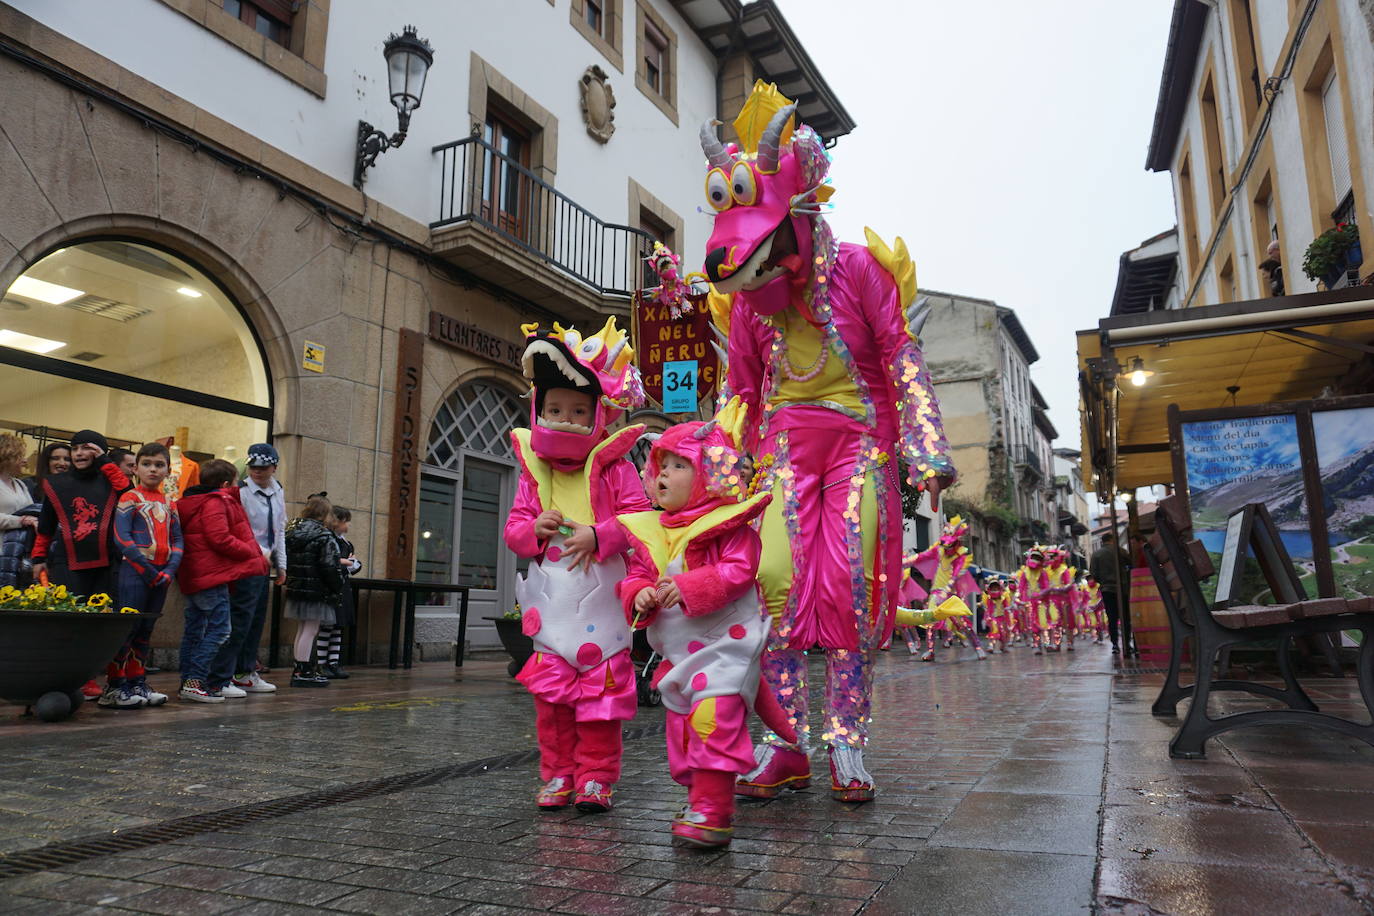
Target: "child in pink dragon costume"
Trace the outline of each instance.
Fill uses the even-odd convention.
[[[1077,591],[1075,587],[1075,569],[1067,565],[1068,551],[1058,546],[1046,548],[1046,571],[1048,579],[1047,596],[1055,611],[1054,618],[1053,643],[1049,650],[1059,652],[1061,645],[1069,652],[1075,652],[1074,641],[1077,605]]]
[[[957,515],[946,523],[938,543],[904,561],[931,583],[929,607],[936,607],[952,596],[959,597],[972,607],[974,597],[980,590],[970,571],[970,554],[962,542],[969,532],[969,526]],[[965,629],[958,629],[963,618],[951,618],[926,628],[926,650],[921,657],[922,662],[934,661],[934,646],[938,634],[948,635],[957,632],[965,632],[976,650],[978,659],[985,660],[987,656],[978,638],[976,623],[970,619]]]
[[[1005,654],[1009,642],[1013,635],[1014,613],[1007,581],[999,576],[993,576],[984,583],[984,600],[985,618],[987,625],[987,635],[993,651]]]
[[[655,676],[666,709],[668,758],[671,778],[689,788],[688,805],[672,823],[673,836],[700,847],[721,847],[731,841],[735,778],[755,765],[747,718],[760,692],[760,657],[769,628],[756,580],[762,542],[750,525],[772,498],[768,492],[745,498],[744,470],[738,444],[743,413],[736,398],[709,423],[693,422],[670,427],[653,445],[646,468],[651,493],[663,511],[638,513],[620,518],[634,548],[626,579],[618,587],[627,620],[635,627],[647,627],[650,644],[663,657]]]
[[[1051,633],[1056,623],[1055,608],[1049,598],[1050,578],[1045,566],[1047,549],[1041,545],[1033,545],[1026,553],[1024,562],[1015,575],[1016,590],[1015,597],[1023,607],[1026,626],[1036,655],[1043,654],[1042,644],[1049,646]]]
[[[609,810],[620,773],[622,722],[634,717],[637,705],[630,636],[615,589],[625,573],[625,553],[630,545],[615,516],[650,508],[637,470],[625,457],[644,429],[634,425],[608,435],[605,428],[626,408],[643,402],[643,392],[627,339],[611,318],[600,332],[584,339],[575,329],[540,330],[536,324],[522,326],[528,342],[522,360],[525,375],[533,385],[530,428],[513,430],[512,437],[522,471],[504,534],[509,549],[532,562],[517,586],[524,632],[533,638],[535,651],[517,677],[534,695],[542,786],[536,798],[539,809],[559,809],[574,801],[579,809],[592,812]]]
[[[1104,604],[1099,583],[1090,575],[1085,578],[1082,588],[1082,604],[1085,609],[1087,624],[1094,634],[1094,644],[1102,644],[1105,627],[1105,619]]]
[[[773,623],[763,661],[764,676],[799,733],[796,744],[766,734],[754,768],[737,785],[738,794],[769,798],[811,782],[806,650],[818,647],[825,654],[826,676],[823,740],[828,744],[832,795],[841,801],[863,802],[875,797],[874,780],[862,764],[871,712],[872,668],[877,650],[891,641],[901,569],[900,459],[905,459],[910,477],[934,496],[954,479],[934,392],[920,354],[918,333],[925,312],[915,300],[915,272],[899,239],[893,250],[870,232],[867,247],[837,243],[820,213],[832,190],[825,182],[830,162],[821,138],[810,127],[793,125],[796,106],[760,80],[734,124],[742,147],[722,145],[709,121],[700,133],[707,160],[706,197],[716,214],[704,270],[716,289],[708,300],[715,325],[727,338],[725,399],[738,394],[750,413],[746,445],[774,498],[761,522],[760,582]]]

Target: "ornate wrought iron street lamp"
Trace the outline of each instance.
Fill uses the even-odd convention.
[[[353,185],[360,190],[365,179],[365,170],[373,166],[378,155],[393,147],[401,145],[406,136],[411,113],[420,106],[428,71],[433,61],[433,50],[427,41],[418,38],[415,27],[406,25],[400,34],[391,34],[384,46],[383,53],[387,63],[389,90],[392,103],[398,112],[398,131],[389,137],[366,121],[359,121]]]

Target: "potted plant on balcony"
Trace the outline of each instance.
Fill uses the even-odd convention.
[[[0,642],[0,698],[30,707],[45,721],[61,721],[83,704],[79,688],[105,665],[127,637],[139,612],[131,607],[116,610],[108,594],[95,594],[88,598],[70,594],[64,586],[33,585],[22,591],[8,585],[0,589],[0,630],[5,636]]]
[[[508,665],[508,674],[513,677],[518,674],[534,651],[532,638],[523,631],[523,619],[522,610],[518,602],[511,609],[499,617],[491,616],[482,618],[493,622],[503,647],[511,657],[511,661]]]
[[[1359,266],[1363,262],[1362,250],[1357,226],[1353,223],[1340,223],[1335,227],[1324,232],[1309,245],[1304,255],[1303,269],[1308,279],[1321,280],[1328,289],[1333,287],[1349,269]]]

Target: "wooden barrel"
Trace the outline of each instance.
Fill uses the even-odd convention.
[[[1132,568],[1131,573],[1130,598],[1130,610],[1135,641],[1142,665],[1159,666],[1167,665],[1171,650],[1171,633],[1166,609],[1158,591],[1152,573],[1146,568]]]

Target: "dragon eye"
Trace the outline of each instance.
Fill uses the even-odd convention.
[[[706,183],[706,194],[708,202],[715,211],[720,212],[732,206],[733,201],[730,187],[731,181],[722,170],[717,168],[710,171],[707,176]]]
[[[599,338],[589,338],[583,342],[577,352],[577,355],[584,360],[591,360],[600,352],[604,345],[604,341]]]
[[[736,202],[744,206],[752,205],[755,201],[757,193],[755,178],[753,171],[745,162],[739,162],[734,167],[730,175],[731,187],[731,194]]]

